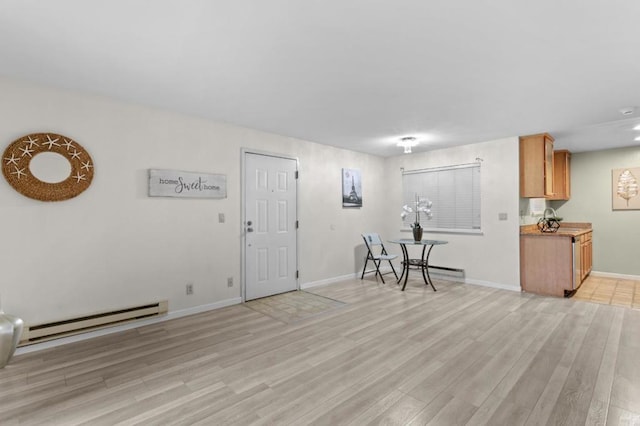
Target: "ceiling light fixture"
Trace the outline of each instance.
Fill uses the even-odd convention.
[[[636,141],[640,141],[640,136],[639,136],[634,139]]]
[[[640,124],[638,125],[637,125],[632,129],[635,130],[640,131]]]
[[[415,137],[409,136],[405,137],[402,137],[398,143],[397,142],[397,146],[402,147],[404,148],[404,152],[405,154],[413,152],[412,151],[412,147],[417,145],[418,143]]]

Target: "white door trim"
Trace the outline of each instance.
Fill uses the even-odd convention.
[[[245,203],[246,191],[246,183],[245,179],[246,167],[246,154],[262,155],[296,161],[296,171],[300,170],[298,157],[291,156],[277,153],[245,148],[241,148],[241,168],[240,172],[241,194],[240,200],[241,202],[241,220],[240,224],[241,246],[241,300],[243,304],[246,300],[246,207]],[[298,232],[296,232],[296,270],[299,270],[299,239]],[[299,202],[299,198],[296,194],[296,221],[298,220]],[[296,289],[300,291],[300,285],[299,276],[296,279]],[[295,180],[296,190],[297,195],[299,192],[298,179]]]

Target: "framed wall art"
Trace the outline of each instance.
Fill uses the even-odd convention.
[[[612,210],[640,210],[640,199],[638,185],[638,179],[640,179],[640,167],[633,168],[613,169],[612,172]]]
[[[362,199],[362,191],[361,172],[357,169],[342,168],[342,191],[343,207],[351,208],[354,207],[362,207],[363,200]]]

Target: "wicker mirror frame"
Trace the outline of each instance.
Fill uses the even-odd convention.
[[[94,175],[94,167],[93,160],[84,147],[69,137],[54,133],[32,133],[19,138],[7,147],[2,157],[2,172],[8,183],[18,192],[30,198],[42,201],[62,201],[78,196],[90,186]],[[44,182],[33,175],[29,166],[32,159],[37,155],[44,152],[50,152],[60,154],[71,164],[71,173],[65,180],[55,183]]]

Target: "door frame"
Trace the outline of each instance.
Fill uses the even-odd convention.
[[[241,220],[240,224],[241,246],[241,269],[240,273],[241,281],[241,302],[246,303],[246,209],[246,205],[245,201],[246,197],[246,155],[249,154],[273,157],[289,160],[294,160],[296,163],[296,172],[298,172],[300,163],[298,157],[266,151],[246,148],[241,148],[241,174],[240,178],[241,194]],[[296,228],[296,250],[295,254],[296,264],[296,271],[299,271],[299,237],[298,228]],[[295,178],[296,201],[295,205],[296,209],[296,222],[298,221],[299,201],[298,192],[299,194],[299,179]],[[300,290],[300,284],[299,277],[296,277],[296,290]]]

